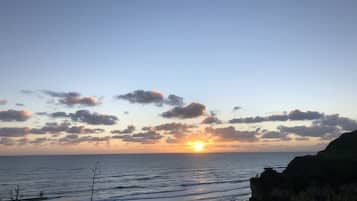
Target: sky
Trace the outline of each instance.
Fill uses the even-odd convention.
[[[356,1],[303,1],[234,1],[222,0],[172,1],[156,0],[88,1],[2,0],[0,7],[0,155],[25,154],[50,154],[194,152],[197,144],[204,144],[203,152],[294,151],[314,151],[322,148],[341,133],[357,129],[356,91],[357,86],[354,82],[357,72],[357,26]]]

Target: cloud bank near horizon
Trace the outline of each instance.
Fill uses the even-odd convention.
[[[266,116],[242,117],[223,120],[215,111],[207,112],[207,106],[201,103],[195,102],[185,104],[182,97],[172,94],[164,96],[162,92],[151,90],[137,90],[124,94],[115,96],[115,100],[123,100],[133,104],[150,105],[157,106],[158,110],[165,110],[151,115],[161,117],[163,124],[150,125],[139,127],[133,124],[129,125],[121,125],[117,114],[105,114],[81,108],[86,107],[94,108],[105,103],[97,100],[96,96],[83,96],[77,92],[60,92],[49,90],[24,90],[20,92],[27,95],[42,94],[54,100],[50,103],[55,103],[57,111],[46,111],[33,113],[28,110],[18,110],[12,109],[0,110],[0,122],[12,124],[0,127],[0,145],[7,146],[40,145],[47,144],[70,145],[77,145],[83,143],[110,143],[113,139],[126,143],[133,143],[146,145],[159,143],[178,144],[184,144],[191,140],[213,141],[217,143],[238,143],[253,144],[259,142],[264,142],[307,141],[311,139],[317,139],[324,141],[336,138],[343,132],[350,131],[357,129],[357,121],[347,117],[343,117],[338,114],[325,114],[324,112],[295,109],[288,112]],[[31,127],[24,124],[27,122],[32,122],[39,118],[47,118],[44,125]],[[280,124],[274,129],[268,129],[263,125],[270,122]],[[233,106],[233,111],[236,115],[241,110],[241,106]],[[66,111],[75,107],[79,109],[72,112]],[[237,128],[244,125],[247,129]],[[1,100],[4,105],[9,103]],[[130,114],[126,109],[126,114]],[[119,125],[123,129],[118,129]]]

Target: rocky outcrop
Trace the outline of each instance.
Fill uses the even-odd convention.
[[[284,171],[280,173],[270,168],[266,168],[261,175],[250,179],[250,184],[252,193],[250,201],[357,201],[357,131],[343,134],[340,137],[330,143],[324,150],[313,156],[307,156],[297,157],[292,160]]]

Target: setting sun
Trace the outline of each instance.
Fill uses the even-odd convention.
[[[205,148],[206,144],[203,142],[198,141],[196,142],[190,142],[188,143],[195,152],[202,152]]]

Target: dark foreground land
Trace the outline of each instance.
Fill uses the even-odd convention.
[[[294,158],[283,172],[279,173],[270,168],[266,168],[264,172],[259,177],[251,178],[250,183],[252,194],[250,201],[357,201],[357,131],[342,134],[339,138],[331,142],[326,149],[313,156],[304,156]]]

